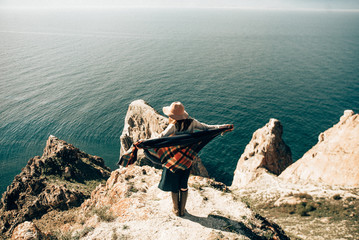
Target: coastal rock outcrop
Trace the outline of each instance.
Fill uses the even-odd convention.
[[[308,181],[324,183],[330,185],[337,185],[359,187],[359,114],[354,114],[353,110],[346,110],[338,123],[331,128],[320,134],[318,138],[318,143],[303,155],[304,156],[286,169],[279,177],[282,179],[289,180],[295,182],[299,181],[308,182]]]
[[[0,230],[1,234],[7,235],[11,233],[17,225],[23,222],[38,218],[49,211],[54,210],[64,210],[81,205],[84,200],[89,197],[90,193],[93,189],[88,185],[93,185],[107,179],[110,174],[110,169],[105,166],[102,158],[84,153],[70,144],[53,136],[49,136],[42,157],[37,156],[30,159],[20,174],[16,176],[11,184],[3,195],[0,204]]]
[[[35,224],[29,221],[25,221],[25,222],[18,225],[15,229],[12,235],[11,240],[35,240],[46,239],[46,235],[45,235],[39,230]]]
[[[121,144],[121,155],[129,149],[133,143],[141,139],[147,139],[154,138],[166,128],[168,124],[168,118],[161,115],[153,108],[149,104],[142,100],[136,100],[129,105],[127,113],[125,118],[124,127],[120,138]],[[191,173],[198,176],[208,177],[209,175],[200,158],[198,158],[192,163]],[[138,159],[136,164],[141,166],[146,165],[152,166],[157,168],[161,168],[161,165],[157,165],[152,162],[146,158],[142,151],[139,151],[138,155]]]
[[[81,228],[95,228],[87,234],[87,239],[110,239],[114,235],[124,239],[252,239],[289,239],[279,226],[274,223],[255,213],[233,195],[225,184],[210,179],[192,175],[189,180],[189,195],[185,217],[176,217],[172,212],[171,194],[160,190],[157,186],[161,176],[161,170],[146,166],[129,165],[131,166],[114,170],[105,185],[98,186],[89,199],[84,202],[81,207],[83,212],[95,212],[95,216],[89,218]],[[101,215],[112,216],[113,221],[102,222],[97,218],[99,214],[101,208]]]
[[[255,131],[250,142],[246,147],[237,164],[234,174],[234,178],[232,183],[232,187],[237,188],[245,187],[248,183],[252,182],[262,174],[272,173],[273,174],[278,175],[293,162],[290,148],[285,143],[282,138],[283,128],[280,122],[275,119],[270,119],[270,121],[263,127]]]

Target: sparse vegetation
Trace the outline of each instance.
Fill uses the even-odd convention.
[[[305,202],[303,202],[300,204],[295,206],[296,208],[295,207],[295,212],[301,216],[310,216],[309,213],[317,209],[316,208],[313,204],[314,203],[309,203],[309,204]]]
[[[230,192],[229,188],[224,184],[219,182],[217,182],[211,179],[207,182],[203,184],[203,183],[196,182],[189,185],[189,186],[194,188],[200,191],[201,191],[206,187],[210,187],[221,191],[227,193],[225,192]]]
[[[210,185],[212,188],[225,192],[230,192],[230,190],[225,184],[218,182],[211,182]]]
[[[241,199],[241,203],[242,201],[246,206],[246,207],[250,208],[251,206],[251,199],[250,198],[245,196],[246,197],[241,197],[240,201]]]
[[[111,240],[117,240],[118,238],[116,231],[116,229],[113,229],[112,236],[111,235]]]
[[[278,200],[280,196],[274,197],[269,200],[265,199],[253,198],[250,193],[241,197],[241,201],[250,206],[251,209],[276,222],[285,229],[286,233],[293,239],[301,239],[294,235],[298,234],[298,232],[292,231],[295,229],[305,236],[316,236],[312,234],[323,234],[327,236],[336,236],[337,238],[354,239],[359,236],[359,230],[357,227],[359,223],[359,199],[355,197],[356,191],[352,196],[346,197],[342,194],[326,194],[326,196],[320,195],[319,197],[306,193],[291,193],[286,196],[291,197],[295,197],[299,201],[296,203],[284,203],[278,207],[273,204]],[[326,232],[322,226],[342,227],[344,231],[334,233]],[[302,226],[300,229],[294,226]]]
[[[57,231],[55,234],[56,239],[61,240],[74,240],[74,238],[72,236],[73,232],[71,231],[64,232],[60,231]]]
[[[359,219],[358,217],[359,201],[350,201],[350,204],[342,204],[344,203],[337,200],[323,199],[317,199],[316,201],[312,199],[304,198],[307,200],[295,205],[288,204],[284,204],[278,207],[274,207],[274,200],[263,204],[259,204],[255,207],[258,209],[263,209],[268,210],[272,209],[278,213],[287,214],[291,215],[296,214],[305,217],[311,216],[316,217],[330,217],[334,219],[352,218],[354,220],[358,221]],[[247,204],[246,199],[242,199],[243,202]]]
[[[82,230],[77,232],[71,231],[56,231],[54,234],[54,236],[51,236],[50,239],[65,240],[78,240],[83,237],[84,237],[89,233],[95,229],[92,227],[86,227]]]
[[[139,191],[139,189],[138,189],[134,186],[134,182],[129,182],[128,184],[129,186],[125,196],[128,197],[129,197],[133,194],[131,193],[135,193]]]
[[[195,182],[197,183],[190,184],[190,186],[197,190],[202,191],[203,190],[203,186],[199,183]]]
[[[273,239],[274,235],[275,234],[271,231],[265,231],[263,235],[264,238],[267,239]]]
[[[84,237],[89,233],[95,229],[92,227],[90,227],[86,226],[83,230],[76,234],[81,238],[82,237]]]
[[[343,198],[339,195],[341,194],[335,194],[333,197],[334,200],[340,200]]]
[[[98,185],[107,183],[105,179],[91,180],[86,180],[83,182],[82,183],[78,182],[73,182],[66,180],[65,179],[54,175],[49,175],[51,176],[46,176],[46,178],[50,184],[51,183],[57,185],[66,185],[68,189],[72,189],[77,190],[83,192],[86,196],[90,197],[91,193]]]
[[[96,208],[92,209],[93,214],[96,214],[100,219],[101,220],[106,222],[110,222],[114,220],[116,218],[111,214],[113,213],[109,212],[109,207],[106,206],[101,208]]]
[[[134,178],[136,176],[132,175],[126,175],[125,177],[125,181],[126,179],[127,181]]]
[[[298,194],[293,194],[293,196],[301,199],[305,199],[310,200],[314,198],[309,194],[307,193],[296,193]]]
[[[139,191],[134,185],[131,185],[129,191],[133,193],[135,193]]]

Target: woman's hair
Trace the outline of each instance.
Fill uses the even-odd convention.
[[[181,132],[182,131],[186,131],[189,127],[193,120],[194,119],[188,118],[186,119],[180,120],[176,120],[175,122],[175,126],[177,130],[177,131]]]

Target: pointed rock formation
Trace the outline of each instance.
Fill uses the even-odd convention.
[[[161,115],[147,103],[142,100],[136,100],[129,105],[127,113],[125,118],[124,127],[120,138],[121,142],[121,155],[129,149],[133,143],[141,139],[147,139],[154,138],[166,128],[168,124],[168,119]],[[154,165],[150,161],[145,158],[144,154],[139,154],[137,163],[140,165]]]
[[[154,138],[166,128],[168,124],[168,118],[161,115],[153,108],[149,104],[142,100],[137,100],[132,102],[129,106],[125,119],[123,131],[120,138],[121,144],[121,155],[129,149],[133,143],[141,139],[147,139]],[[193,163],[191,171],[192,174],[207,177],[209,176],[207,171],[199,157]],[[146,165],[152,166],[158,168],[162,168],[161,165],[156,165],[146,158],[142,151],[139,151],[138,155],[138,159],[136,163],[141,166]]]
[[[23,169],[21,173],[16,176],[11,184],[3,195],[0,204],[0,233],[4,235],[10,234],[18,224],[40,217],[49,211],[54,210],[65,210],[76,206],[80,206],[83,201],[88,198],[93,187],[87,185],[88,182],[92,184],[101,182],[109,177],[110,173],[110,169],[105,166],[102,158],[84,153],[70,144],[51,135],[48,140],[42,157],[37,156],[29,160],[27,164]]]
[[[253,181],[262,174],[264,174],[268,172],[273,174],[278,175],[287,167],[292,163],[292,157],[290,148],[285,143],[282,138],[283,128],[280,122],[275,119],[270,119],[270,121],[263,127],[254,132],[252,139],[246,147],[238,162],[236,169],[234,173],[234,178],[231,186],[235,188],[240,188],[245,186],[249,183]]]
[[[358,187],[359,185],[359,114],[354,114],[353,110],[346,110],[338,123],[331,128],[320,134],[318,138],[318,142],[314,147],[304,154],[302,158],[286,169],[280,176],[280,178],[295,182],[300,181],[311,181],[320,182],[331,185],[353,186]]]

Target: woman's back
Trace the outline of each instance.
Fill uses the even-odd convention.
[[[193,128],[190,129],[190,127],[193,121],[193,119],[189,118],[181,120],[176,120],[175,123],[176,132],[178,133],[182,133],[193,132]]]
[[[161,133],[156,137],[162,137],[174,135],[178,135],[188,133],[192,133],[196,130],[200,130],[202,131],[206,130],[219,128],[226,125],[210,125],[202,123],[197,120],[193,118],[189,118],[180,120],[175,120],[170,118],[169,124],[167,128]]]

